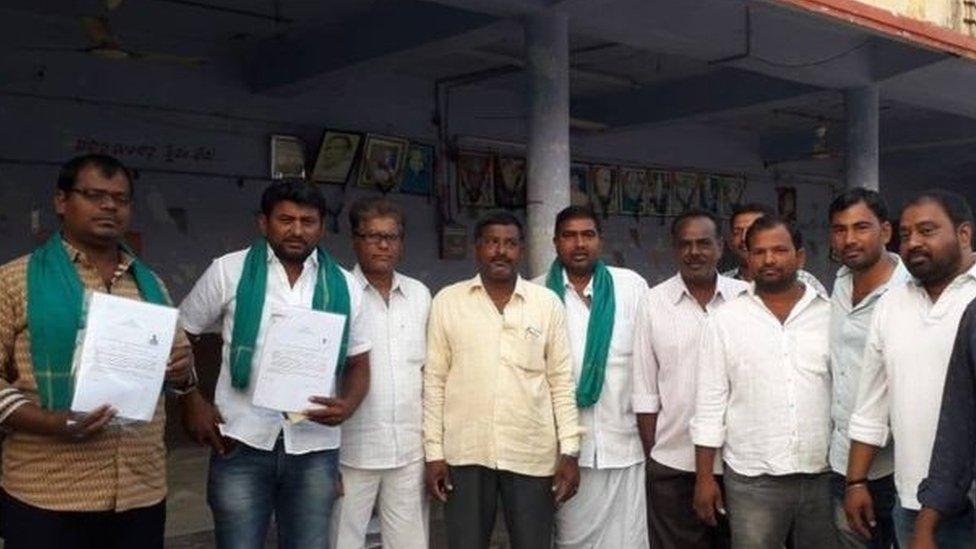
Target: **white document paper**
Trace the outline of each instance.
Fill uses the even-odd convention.
[[[76,350],[73,366],[75,384],[71,411],[89,412],[107,403],[116,409],[118,418],[140,421],[151,421],[161,390],[177,324],[178,309],[120,297],[100,292],[92,292],[88,300],[86,322],[80,345]]]
[[[284,412],[300,412],[314,406],[308,399],[312,396],[330,396],[333,392],[336,367],[345,321],[344,315],[299,308],[279,308],[271,313],[263,344],[263,349],[258,361],[257,378],[252,401],[254,405]]]

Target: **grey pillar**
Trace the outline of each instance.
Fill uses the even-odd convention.
[[[554,220],[557,213],[570,204],[569,174],[570,162],[569,135],[569,64],[568,19],[565,13],[554,13],[531,17],[525,23],[525,33],[529,103],[528,141],[527,220],[526,235],[527,239],[529,275],[536,276],[545,272],[554,256],[552,241]]]
[[[846,166],[846,188],[862,187],[879,191],[879,88],[875,85],[858,88],[845,90],[845,103],[847,118],[847,137],[845,161]]]

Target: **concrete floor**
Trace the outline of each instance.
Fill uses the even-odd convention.
[[[167,503],[166,549],[204,549],[214,547],[212,516],[206,502],[206,482],[209,451],[200,447],[177,444],[169,453],[167,460],[169,488]],[[443,520],[443,510],[440,504],[435,502],[431,508],[431,549],[446,548]],[[491,545],[491,549],[500,549],[508,546],[503,520],[499,517]],[[383,547],[379,534],[369,536],[367,549]],[[264,546],[268,548],[277,547],[273,527]]]

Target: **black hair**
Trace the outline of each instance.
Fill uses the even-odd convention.
[[[403,210],[397,203],[382,197],[363,197],[354,202],[350,208],[348,215],[350,226],[353,232],[357,232],[369,219],[376,218],[391,218],[395,220],[399,226],[401,233],[405,233],[405,222]]]
[[[57,189],[67,193],[75,188],[78,174],[82,169],[91,166],[95,167],[103,177],[111,178],[120,172],[124,174],[129,183],[130,196],[134,190],[132,172],[119,160],[111,156],[103,154],[87,154],[74,157],[62,165],[58,174]]]
[[[682,223],[689,219],[700,218],[704,218],[710,220],[713,224],[715,228],[716,237],[721,237],[721,231],[720,224],[717,217],[711,212],[703,209],[693,208],[684,212],[675,218],[671,224],[670,231],[672,239],[676,238],[678,230]]]
[[[965,197],[956,193],[940,189],[933,189],[920,192],[912,196],[905,204],[902,209],[902,214],[909,207],[921,204],[927,202],[933,202],[939,205],[952,222],[954,228],[958,228],[961,224],[966,223],[973,225],[974,221],[971,206]]]
[[[517,226],[520,241],[524,241],[524,232],[522,223],[515,215],[508,211],[504,210],[492,210],[480,217],[474,228],[474,237],[475,241],[479,240],[482,236],[485,228],[492,225]]]
[[[592,208],[586,206],[576,205],[572,205],[565,208],[558,213],[555,220],[554,229],[554,234],[558,235],[562,224],[567,221],[573,219],[588,219],[593,221],[598,233],[602,233],[602,228],[600,220]]]
[[[877,191],[860,187],[855,187],[844,192],[835,198],[830,205],[828,212],[828,219],[832,219],[834,215],[860,203],[864,203],[873,213],[881,223],[889,221],[889,215],[886,203]]]
[[[798,250],[803,249],[804,244],[802,234],[796,227],[787,220],[775,214],[765,214],[754,222],[747,231],[745,236],[746,246],[748,248],[754,235],[762,231],[773,229],[781,226],[785,228],[789,234],[795,249]]]
[[[300,205],[314,207],[320,213],[320,218],[324,221],[327,214],[325,199],[316,187],[303,181],[274,182],[266,188],[262,195],[261,202],[261,211],[266,217],[270,216],[275,206],[280,202],[289,201]]]
[[[769,206],[761,203],[751,202],[750,203],[738,204],[734,206],[731,215],[729,219],[730,229],[733,228],[733,224],[736,217],[742,214],[751,213],[758,213],[764,216],[769,215],[775,215],[774,210]]]

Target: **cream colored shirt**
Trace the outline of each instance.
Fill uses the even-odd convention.
[[[424,447],[427,461],[445,460],[450,466],[476,465],[533,476],[548,476],[554,474],[560,453],[579,452],[580,435],[571,360],[564,309],[557,296],[549,290],[519,278],[510,301],[500,313],[484,289],[479,275],[472,279],[454,284],[441,290],[433,300],[428,329],[428,353],[424,379]]]

